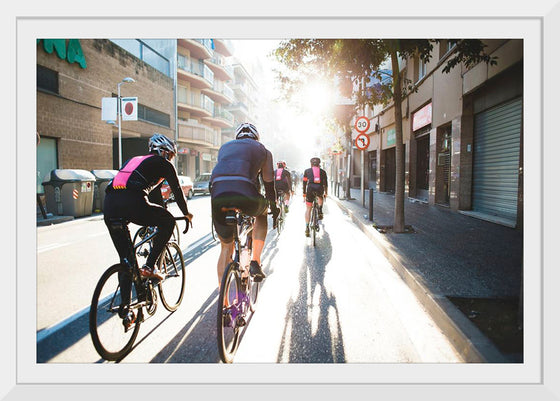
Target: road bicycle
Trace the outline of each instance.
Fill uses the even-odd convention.
[[[224,363],[232,363],[239,344],[242,332],[255,308],[260,287],[260,283],[254,281],[249,272],[249,267],[251,259],[253,226],[254,217],[245,215],[238,209],[225,208],[226,215],[225,220],[228,225],[236,226],[234,233],[234,254],[233,261],[228,264],[222,278],[218,300],[217,321],[217,339],[219,352],[221,359]]]
[[[286,215],[285,208],[285,193],[282,191],[278,191],[277,201],[277,205],[280,211],[278,216],[276,220],[276,228],[279,236],[284,227],[285,219]]]
[[[312,242],[313,246],[316,246],[316,235],[318,231],[319,233],[319,228],[318,209],[317,196],[315,196],[312,205],[310,216],[310,220],[308,224],[308,227],[312,237]]]
[[[178,308],[183,299],[186,281],[184,260],[182,251],[178,244],[170,239],[155,264],[164,276],[164,280],[158,281],[140,276],[138,258],[146,256],[151,249],[152,240],[159,230],[155,227],[135,244],[132,242],[127,220],[122,218],[111,219],[114,229],[123,230],[127,237],[130,257],[108,268],[102,275],[96,286],[92,298],[89,315],[89,328],[92,341],[96,350],[103,359],[117,362],[130,352],[139,332],[141,323],[155,314],[158,304],[158,292],[162,303],[168,311],[173,312]],[[175,217],[175,221],[186,219],[186,216]]]

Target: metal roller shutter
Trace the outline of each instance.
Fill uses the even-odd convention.
[[[500,217],[515,222],[517,214],[518,178],[522,116],[522,99],[520,98],[480,113],[475,116],[474,141],[473,198],[473,211]]]

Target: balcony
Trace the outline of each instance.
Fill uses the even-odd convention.
[[[202,92],[216,102],[225,105],[230,104],[234,99],[234,92],[229,86],[224,83],[220,81],[214,81],[213,89],[203,89]]]
[[[232,66],[227,64],[225,57],[218,53],[214,53],[210,59],[203,60],[212,70],[215,76],[219,79],[223,81],[230,81],[234,79],[234,71]]]
[[[234,51],[234,47],[232,42],[229,40],[218,39],[214,39],[214,43],[216,52],[228,57],[233,55]]]
[[[225,110],[215,107],[214,114],[210,117],[203,117],[203,121],[207,122],[221,128],[232,128],[234,123],[234,118],[233,114]]]
[[[190,55],[195,58],[199,59],[203,59],[210,58],[213,53],[212,47],[212,43],[211,39],[178,39],[178,46],[184,47],[190,51]]]
[[[220,134],[206,126],[192,120],[188,120],[178,119],[178,133],[179,141],[198,145],[209,148],[218,148],[220,145]]]
[[[177,106],[179,110],[188,112],[193,117],[203,118],[204,117],[210,117],[213,115],[214,107],[214,102],[204,94],[200,94],[193,92],[191,92],[186,88],[179,85],[177,95]]]
[[[242,102],[237,102],[227,106],[227,110],[230,112],[241,116],[242,117],[237,119],[240,121],[246,121],[246,119],[249,114],[249,110],[246,104]]]
[[[211,69],[200,60],[196,60],[196,61],[182,55],[178,55],[177,64],[178,67],[177,72],[178,81],[185,81],[190,82],[191,85],[197,88],[208,89],[212,88],[214,84],[214,74]]]

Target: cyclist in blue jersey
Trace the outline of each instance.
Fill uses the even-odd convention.
[[[306,223],[305,235],[309,237],[309,224],[312,205],[314,199],[317,198],[317,203],[319,208],[318,213],[319,220],[323,219],[323,212],[322,208],[324,199],[327,195],[328,185],[326,171],[320,168],[320,160],[317,156],[310,159],[311,167],[305,170],[302,181],[303,181],[303,196],[306,203],[305,221]]]
[[[276,194],[274,185],[273,164],[272,154],[259,140],[259,134],[255,126],[249,123],[241,123],[237,129],[235,139],[223,144],[219,150],[217,163],[212,172],[210,188],[211,192],[212,218],[215,230],[221,243],[221,251],[217,265],[218,282],[220,283],[224,271],[228,263],[232,261],[233,247],[233,231],[236,227],[225,224],[225,213],[224,208],[238,208],[245,214],[255,217],[253,232],[252,255],[250,266],[250,273],[256,282],[262,281],[265,277],[261,264],[261,256],[268,229],[267,212],[269,206],[272,212],[274,228],[279,211],[276,205]],[[260,177],[264,185],[265,197],[261,195]]]

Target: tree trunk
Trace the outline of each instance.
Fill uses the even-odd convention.
[[[393,95],[394,103],[395,125],[396,146],[395,153],[396,172],[395,183],[395,204],[394,217],[393,232],[397,233],[401,233],[405,231],[404,198],[404,151],[402,125],[402,97],[398,56],[396,49],[391,52],[392,69],[393,73]]]

